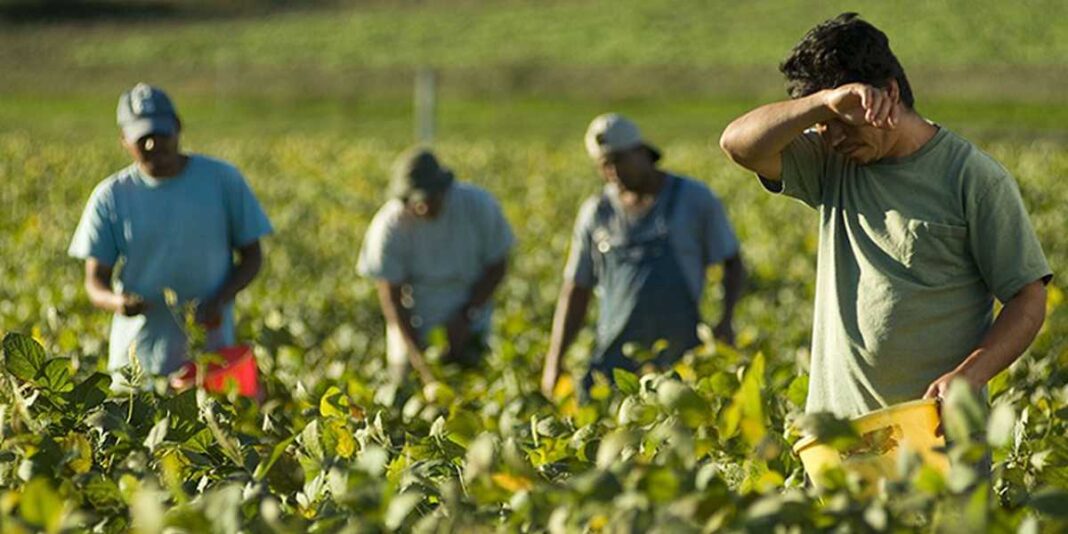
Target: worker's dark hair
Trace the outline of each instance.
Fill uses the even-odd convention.
[[[789,56],[778,67],[787,79],[787,90],[792,98],[798,98],[823,90],[850,83],[862,83],[886,89],[890,79],[896,80],[900,90],[900,99],[909,108],[913,108],[914,100],[910,85],[901,64],[890,49],[889,40],[883,32],[864,20],[856,13],[844,13],[812,28],[792,50]]]

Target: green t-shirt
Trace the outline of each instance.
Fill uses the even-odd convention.
[[[760,179],[767,189],[791,196],[818,210],[821,218],[810,381],[806,412],[830,411],[843,418],[921,397],[930,383],[959,364],[977,345],[993,323],[993,298],[1005,303],[1026,284],[1052,275],[1024,207],[1016,182],[999,163],[962,138],[943,128],[919,150],[908,156],[861,166],[829,149],[815,132],[805,132],[783,151],[781,183]]]

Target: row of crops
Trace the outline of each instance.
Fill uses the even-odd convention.
[[[989,385],[989,404],[957,389],[946,402],[946,432],[956,443],[949,452],[956,465],[946,477],[922,465],[902,463],[903,481],[870,487],[841,471],[820,491],[807,486],[799,460],[791,451],[800,427],[844,446],[858,438],[850,426],[829,417],[803,415],[815,264],[815,217],[800,204],[772,197],[701,142],[665,145],[667,168],[701,178],[721,196],[739,235],[750,271],[749,289],[736,314],[737,348],[706,342],[667,373],[620,374],[594,385],[589,403],[580,405],[566,380],[549,399],[538,392],[538,379],[573,216],[583,197],[597,190],[598,180],[579,146],[499,142],[446,143],[439,152],[460,177],[488,188],[500,199],[520,241],[497,299],[496,334],[486,365],[472,373],[434,365],[440,382],[434,389],[389,382],[384,359],[383,327],[371,283],[355,275],[356,254],[366,225],[381,201],[390,158],[400,147],[314,135],[249,138],[190,139],[243,169],[279,231],[266,242],[267,264],[259,279],[238,301],[239,338],[255,347],[265,391],[263,403],[191,390],[175,395],[162,380],[130,368],[115,377],[103,373],[108,316],[91,309],[81,287],[81,266],[63,253],[92,185],[126,163],[116,146],[64,138],[48,144],[21,134],[3,134],[0,145],[0,328],[4,333],[0,383],[0,532],[84,530],[156,532],[170,528],[191,532],[547,531],[552,532],[852,531],[969,530],[1058,532],[1068,528],[1068,311],[1056,280],[1050,290],[1047,324],[1029,353]],[[1017,176],[1053,270],[1067,259],[1065,191],[1057,182],[1068,173],[1068,154],[1055,144],[992,143],[985,146]],[[579,370],[593,340],[587,332],[569,356],[569,369]],[[707,319],[719,312],[715,271],[702,307]],[[967,467],[989,454],[995,460],[989,477]]]

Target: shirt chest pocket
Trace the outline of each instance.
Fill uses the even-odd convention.
[[[924,285],[943,285],[970,274],[974,269],[974,263],[971,259],[968,242],[968,231],[965,226],[961,226],[911,219],[907,219],[901,250],[903,263],[913,277]]]

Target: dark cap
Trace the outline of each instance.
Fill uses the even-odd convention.
[[[415,147],[404,152],[394,163],[390,186],[390,195],[395,198],[426,198],[446,189],[454,182],[454,173],[440,165],[437,159],[429,149],[424,147]]]

